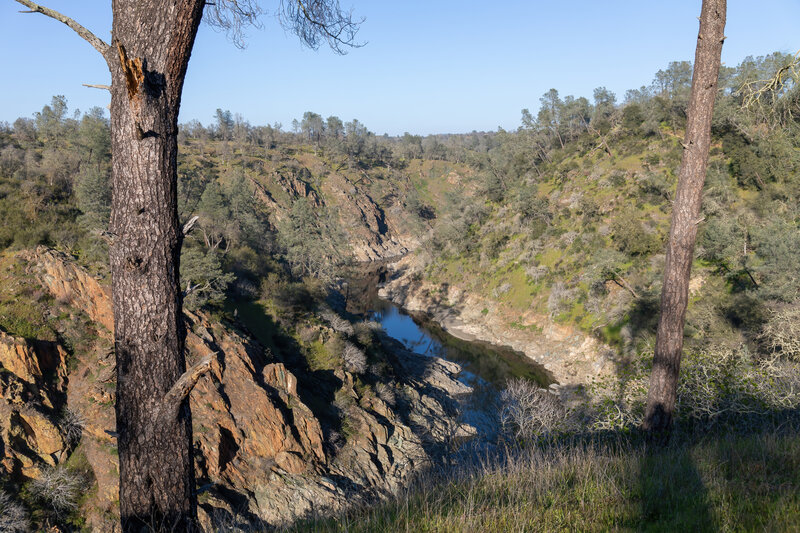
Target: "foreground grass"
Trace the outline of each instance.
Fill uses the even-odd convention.
[[[311,521],[295,525],[291,530],[329,532],[393,531],[423,532],[602,531],[800,531],[800,432],[779,426],[747,435],[721,432],[677,439],[665,446],[648,445],[637,436],[604,436],[533,447],[507,455],[502,461],[484,462],[437,479],[425,479],[389,502],[332,519]]]

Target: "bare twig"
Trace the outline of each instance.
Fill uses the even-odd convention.
[[[634,298],[638,299],[639,296],[625,279],[621,276],[615,274],[610,280],[617,284],[619,286],[629,291]]]
[[[31,9],[22,13],[40,13],[63,23],[72,29],[82,38],[88,42],[103,56],[108,64],[110,46],[86,28],[71,18],[53,10],[35,3],[29,0],[14,0]]]
[[[192,285],[190,279],[187,283],[187,286],[183,294],[184,298],[188,296],[199,289],[201,292],[207,290],[211,288],[210,282],[206,282],[205,285],[198,284]]]
[[[338,0],[329,1],[319,0],[283,0],[279,18],[284,26],[298,35],[305,44],[315,50],[319,47],[321,38],[327,42],[333,51],[340,54],[346,53],[345,47],[357,48],[366,44],[356,42],[355,37],[361,24],[365,19],[353,20],[352,13],[343,11],[340,7]]]
[[[770,79],[764,80],[757,80],[745,83],[740,90],[740,94],[745,92],[746,96],[743,103],[743,107],[750,109],[755,104],[759,102],[769,93],[777,94],[781,92],[791,80],[796,82],[800,81],[800,51],[798,51],[789,63],[778,69],[776,73]]]

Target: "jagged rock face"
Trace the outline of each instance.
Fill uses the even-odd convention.
[[[57,300],[68,302],[85,313],[96,323],[100,324],[109,331],[113,332],[113,314],[109,289],[100,285],[97,281],[82,268],[70,260],[67,255],[57,251],[43,247],[39,247],[33,252],[21,252],[20,257],[28,261],[31,269],[37,276],[41,282]]]
[[[309,408],[304,405],[297,393],[297,380],[282,363],[270,362],[263,351],[243,337],[211,323],[204,316],[188,315],[193,329],[202,332],[203,339],[191,330],[187,337],[187,347],[194,356],[213,350],[217,352],[209,377],[198,384],[191,396],[196,441],[205,458],[203,474],[215,483],[223,483],[247,492],[254,492],[252,484],[274,469],[294,474],[300,474],[325,462],[322,431],[318,422]]]
[[[396,374],[404,377],[382,383],[377,390],[355,386],[355,376],[341,368],[335,372],[337,407],[329,407],[341,415],[343,438],[332,444],[320,419],[301,398],[299,377],[250,337],[203,315],[187,313],[188,363],[215,352],[210,373],[203,377],[191,394],[198,483],[202,485],[200,497],[201,519],[209,531],[232,521],[261,521],[261,525],[285,524],[307,514],[334,511],[396,490],[418,469],[431,463],[431,452],[454,436],[469,436],[475,430],[455,420],[455,397],[471,390],[457,380],[458,365],[414,354],[394,346]],[[84,508],[91,529],[108,531],[115,527],[118,464],[114,431],[114,359],[110,347],[110,305],[106,289],[64,255],[43,248],[23,254],[29,268],[56,297],[83,311],[103,326],[95,350],[77,354],[77,367],[69,376],[68,405],[84,417],[86,424],[81,447],[94,471],[98,486]],[[43,388],[29,388],[27,379],[0,372],[0,387],[17,387],[28,393],[7,393],[19,406],[9,408],[10,400],[0,408],[3,443],[18,442],[8,428],[34,436],[42,457],[38,463],[61,460],[58,453],[65,448],[54,426],[46,426],[47,415],[38,418],[30,400],[36,393],[43,408],[54,403],[41,395]],[[42,376],[43,362],[65,375],[64,350],[46,356],[12,339],[0,354],[0,363],[27,377]],[[328,309],[321,318],[328,324],[317,327],[352,334],[352,325]],[[35,461],[24,462],[23,458],[15,458],[18,469],[30,468]],[[10,409],[16,413],[14,419],[4,414]]]
[[[63,395],[66,377],[66,352],[57,344],[42,342],[30,343],[24,339],[10,336],[0,330],[0,470],[14,479],[27,479],[37,477],[42,466],[47,465],[53,466],[64,459],[67,445],[56,423],[63,400]]]
[[[292,161],[292,165],[272,173],[269,179],[280,188],[278,192],[289,200],[279,200],[272,195],[264,184],[254,180],[255,196],[269,210],[273,225],[285,219],[293,201],[304,197],[314,208],[327,207],[338,218],[340,227],[346,234],[352,257],[358,261],[367,261],[396,257],[404,254],[417,244],[417,239],[405,222],[409,216],[398,204],[385,211],[373,200],[362,186],[349,180],[337,172],[328,173],[317,191],[305,178],[311,178],[311,172]]]
[[[407,253],[409,249],[415,242],[413,237],[402,229],[401,214],[396,212],[386,213],[366,192],[339,175],[333,174],[327,178],[323,189],[336,203],[337,211],[343,227],[349,234],[351,247],[354,258],[359,261],[369,261],[394,257]]]
[[[304,174],[303,169],[292,169],[292,172],[288,174],[286,173],[275,172],[273,176],[275,180],[291,198],[307,198],[313,207],[321,207],[323,204],[319,196],[310,184],[299,177]]]

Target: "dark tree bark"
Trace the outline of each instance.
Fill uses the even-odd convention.
[[[113,37],[109,64],[112,76],[111,93],[112,169],[113,196],[110,229],[114,238],[110,249],[117,369],[117,427],[120,464],[120,511],[124,531],[139,531],[149,527],[158,530],[190,531],[195,529],[196,505],[190,409],[184,404],[174,416],[158,416],[170,390],[185,371],[184,346],[185,342],[179,281],[179,261],[182,236],[177,209],[177,122],[184,77],[204,5],[203,0],[182,0],[166,2],[154,0],[127,1],[115,0],[113,4]]]
[[[687,122],[683,156],[676,193],[668,242],[661,300],[661,313],[658,326],[654,360],[643,427],[655,434],[663,434],[671,428],[676,395],[683,340],[685,315],[688,302],[688,290],[705,178],[711,140],[711,124],[719,73],[726,15],[726,0],[703,0],[689,107],[687,111]]]

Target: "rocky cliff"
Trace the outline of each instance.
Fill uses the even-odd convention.
[[[43,466],[54,466],[66,459],[67,443],[58,425],[66,384],[66,352],[57,344],[46,342],[28,341],[22,338],[10,336],[0,330],[0,469],[13,477],[37,478]]]
[[[430,465],[453,438],[471,435],[475,429],[457,421],[457,400],[470,390],[454,378],[461,368],[453,363],[417,356],[383,339],[387,370],[377,374],[367,370],[350,372],[342,368],[329,372],[312,371],[295,361],[282,361],[255,340],[241,325],[216,321],[202,313],[186,315],[188,363],[214,353],[211,370],[191,393],[201,517],[208,529],[220,524],[253,523],[276,526],[309,514],[330,512],[397,490],[415,471]],[[90,465],[97,487],[90,491],[83,510],[93,530],[113,530],[116,519],[118,459],[116,453],[114,416],[115,372],[110,333],[112,326],[108,290],[64,254],[41,248],[12,257],[32,276],[27,282],[46,288],[60,305],[88,318],[97,326],[92,339],[70,354],[58,343],[15,338],[0,332],[0,458],[0,470],[18,482],[37,477],[41,469],[63,462],[70,453],[82,453]],[[313,322],[318,335],[353,335],[352,325],[328,309]],[[67,406],[80,421],[84,433],[76,450],[58,416]]]
[[[255,190],[255,196],[268,210],[273,224],[278,225],[286,218],[294,202],[302,198],[306,199],[315,211],[326,210],[333,216],[339,229],[344,232],[351,256],[357,261],[367,261],[397,257],[418,245],[417,237],[408,222],[413,216],[403,207],[402,194],[394,181],[380,179],[362,170],[351,170],[342,165],[334,166],[323,159],[301,152],[293,157],[285,156],[281,159],[263,163],[262,172],[250,178]],[[381,192],[382,197],[378,202],[370,195],[371,185]]]

